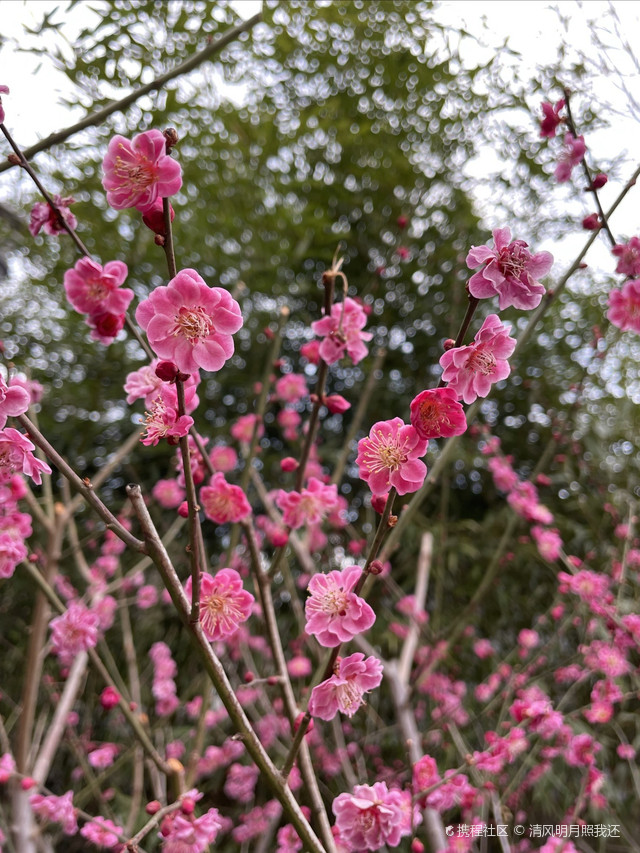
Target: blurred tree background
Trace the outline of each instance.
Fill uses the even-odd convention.
[[[138,301],[167,279],[164,255],[135,212],[108,209],[101,183],[101,164],[110,136],[173,126],[181,137],[175,153],[183,168],[183,190],[173,199],[178,267],[195,267],[209,284],[229,287],[240,302],[246,323],[236,338],[236,355],[219,375],[204,376],[196,425],[201,434],[228,443],[230,424],[255,408],[255,382],[261,377],[280,308],[290,308],[282,346],[283,371],[304,370],[312,388],[315,369],[298,356],[322,307],[321,276],[340,244],[350,293],[370,307],[371,355],[358,366],[338,365],[330,371],[329,389],[355,404],[344,416],[327,416],[322,422],[320,458],[329,471],[339,452],[377,350],[387,354],[358,438],[377,420],[409,415],[409,402],[420,390],[437,385],[443,339],[455,336],[466,307],[467,250],[490,239],[490,226],[507,225],[536,251],[580,227],[579,199],[560,206],[551,176],[560,146],[538,139],[539,102],[558,99],[568,85],[582,133],[604,125],[608,114],[597,106],[584,61],[565,45],[553,67],[539,68],[535,80],[518,75],[518,57],[507,45],[482,64],[471,63],[465,45],[483,38],[440,24],[437,5],[426,1],[265,2],[263,20],[208,62],[92,128],[33,158],[36,169],[52,192],[75,196],[80,237],[99,261],[124,260]],[[523,476],[530,474],[553,439],[542,500],[553,510],[568,552],[608,562],[615,522],[625,515],[628,496],[638,496],[638,349],[629,336],[607,328],[604,311],[614,275],[586,270],[575,276],[544,318],[507,380],[482,404],[480,421],[489,425]],[[0,177],[16,221],[0,219],[0,237],[15,276],[3,282],[1,331],[7,358],[47,388],[39,415],[41,429],[90,477],[138,422],[142,405],[126,406],[123,377],[146,362],[141,348],[124,333],[108,350],[91,341],[83,319],[66,304],[61,280],[77,258],[69,239],[27,234],[28,213],[36,197],[27,177],[14,168]],[[75,86],[75,102],[91,112],[162,74],[241,21],[232,3],[206,0],[95,2],[101,20],[73,42],[73,62],[42,47],[44,62],[58,62]],[[429,602],[434,641],[465,604],[482,578],[511,512],[489,477],[475,437],[468,434],[394,557],[394,581],[409,590],[422,529],[436,534],[436,558]],[[475,617],[477,631],[510,649],[520,628],[530,626],[530,613],[547,609],[556,579],[531,542],[524,542]],[[119,506],[129,480],[150,486],[173,471],[173,450],[163,445],[137,449],[103,490]],[[279,457],[297,453],[282,437],[273,405],[268,409],[259,465],[268,484],[280,486]],[[373,519],[352,453],[341,488],[357,535],[370,534]],[[489,147],[500,165],[488,177],[468,167]],[[18,583],[4,594],[3,605],[28,622]],[[472,681],[483,677],[478,660],[456,662]],[[503,317],[520,331],[529,318],[510,308]],[[51,18],[32,39],[63,28]],[[482,305],[473,331],[497,305]],[[439,444],[432,441],[426,463],[433,466]],[[601,511],[605,501],[618,505],[618,516]],[[549,287],[565,272],[561,264],[552,270]],[[225,543],[213,540],[214,566]],[[7,125],[20,141],[20,129],[12,126],[7,98]],[[629,177],[620,165],[610,179]],[[390,594],[380,587],[378,605]]]

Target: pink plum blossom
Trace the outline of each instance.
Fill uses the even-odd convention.
[[[86,324],[91,328],[91,338],[98,341],[106,346],[112,343],[124,326],[125,320],[125,314],[116,314],[109,312],[99,312],[101,313],[91,314],[86,317]]]
[[[173,361],[181,372],[188,374],[195,373],[200,368],[210,371],[218,371],[233,354],[234,348],[232,336],[242,325],[242,316],[238,304],[225,289],[218,287],[209,287],[194,269],[187,269],[179,272],[166,287],[157,287],[136,309],[136,319],[146,332],[151,346],[160,358]]]
[[[26,412],[30,404],[30,395],[24,388],[17,385],[7,385],[1,375],[0,377],[0,428],[4,428],[8,416],[14,417]]]
[[[211,642],[225,639],[232,635],[250,616],[254,599],[253,595],[244,589],[241,577],[235,569],[223,568],[213,576],[206,572],[202,572],[200,595],[200,621],[205,637]],[[191,577],[184,588],[189,600],[191,597]]]
[[[13,756],[9,753],[4,753],[0,758],[0,784],[6,784],[10,778],[16,771],[16,764]]]
[[[209,454],[210,460],[215,471],[226,473],[231,471],[238,465],[238,455],[234,448],[226,445],[216,445],[211,450]]]
[[[35,445],[24,435],[12,428],[6,428],[0,431],[0,484],[8,482],[17,471],[32,478],[35,484],[41,485],[41,473],[51,474],[51,470],[48,464],[34,456]]]
[[[359,441],[356,462],[360,470],[360,478],[366,481],[374,495],[386,494],[393,486],[401,496],[415,491],[423,485],[427,472],[426,465],[419,459],[426,453],[428,441],[420,436],[414,426],[405,424],[400,417],[391,420],[377,422],[372,426],[369,436]]]
[[[29,230],[34,237],[43,229],[47,235],[54,236],[66,230],[62,224],[60,218],[73,230],[77,227],[77,219],[68,208],[76,201],[73,197],[62,198],[58,195],[53,195],[52,199],[56,206],[59,213],[47,202],[37,202],[31,210]]]
[[[547,274],[553,263],[553,257],[548,251],[533,254],[529,251],[525,242],[521,240],[511,240],[511,233],[509,227],[493,230],[494,249],[487,246],[472,247],[466,258],[467,266],[472,269],[485,265],[470,278],[468,285],[469,291],[472,296],[479,299],[492,297],[498,294],[500,311],[512,306],[522,310],[529,310],[538,306],[545,291],[544,287],[537,279]]]
[[[224,792],[229,798],[234,799],[241,803],[249,803],[253,797],[259,773],[259,768],[255,765],[242,765],[238,763],[234,763],[230,767],[225,781]]]
[[[627,244],[617,244],[612,249],[612,254],[618,258],[618,262],[616,268],[616,272],[627,276],[634,277],[640,276],[640,238],[633,236]]]
[[[612,290],[609,294],[609,308],[607,316],[611,323],[624,331],[630,330],[640,334],[640,279],[625,282],[620,290]]]
[[[332,304],[330,315],[312,323],[312,329],[314,333],[325,338],[319,346],[319,355],[328,364],[332,364],[340,360],[347,353],[355,365],[369,353],[364,342],[371,340],[373,334],[362,331],[366,323],[366,315],[361,305],[350,297],[346,297],[343,302]]]
[[[312,576],[308,585],[310,595],[305,604],[306,624],[306,633],[315,636],[320,644],[326,647],[334,647],[351,640],[356,635],[369,629],[375,623],[375,614],[371,607],[358,595],[353,591],[363,571],[357,566],[349,566],[341,571],[334,570],[326,574],[318,573]]]
[[[512,457],[504,457],[496,456],[490,459],[487,466],[493,477],[494,483],[497,488],[502,491],[507,492],[511,491],[519,482],[518,477],[512,466]]]
[[[300,355],[306,359],[310,364],[318,364],[320,357],[319,349],[320,347],[320,342],[315,339],[300,346]]]
[[[66,271],[64,275],[64,286],[69,302],[75,310],[82,314],[95,315],[103,313],[122,314],[127,310],[134,295],[132,290],[120,287],[126,279],[128,272],[127,266],[121,261],[109,261],[104,267],[87,257],[82,257],[72,269]]]
[[[224,524],[230,522],[238,522],[247,517],[251,511],[251,507],[241,487],[227,483],[223,473],[217,472],[212,478],[209,486],[202,487],[200,491],[200,503],[206,517],[218,524]]]
[[[107,743],[94,749],[89,752],[87,758],[90,765],[95,768],[103,769],[112,765],[120,750],[116,744],[111,743]]]
[[[299,492],[295,491],[287,492],[280,490],[276,498],[276,503],[283,513],[284,524],[294,529],[307,525],[319,524],[334,507],[338,498],[336,484],[326,485],[314,477],[310,477],[307,486]]]
[[[72,659],[82,651],[95,647],[98,641],[98,615],[83,604],[74,601],[64,613],[50,621],[52,651],[65,661]]]
[[[564,118],[560,116],[560,111],[565,107],[565,100],[561,99],[554,105],[548,102],[544,102],[540,105],[544,116],[540,124],[540,136],[543,138],[551,138],[555,137],[557,126],[564,122]]]
[[[572,171],[574,167],[580,164],[586,152],[586,146],[583,135],[576,138],[569,132],[565,134],[564,141],[565,147],[557,165],[555,171],[555,178],[560,184],[570,180]]]
[[[254,428],[257,418],[255,414],[249,414],[240,417],[230,428],[230,433],[232,437],[242,444],[250,444],[252,437]],[[257,437],[260,438],[264,435],[264,425],[260,420],[257,430]]]
[[[126,401],[130,404],[139,399],[144,399],[146,409],[150,408],[157,397],[160,393],[166,404],[178,408],[176,385],[160,378],[156,372],[160,363],[158,359],[154,359],[151,363],[127,375],[124,388],[127,393]],[[183,382],[183,386],[185,394],[185,412],[188,416],[199,406],[199,400],[197,393],[197,387],[200,382],[200,375],[196,372]]]
[[[466,418],[462,406],[458,401],[456,392],[449,388],[438,388],[423,391],[413,399],[410,406],[411,416],[411,423],[421,438],[426,440],[459,435],[463,434],[467,428]]]
[[[517,483],[507,496],[507,501],[512,508],[517,514],[526,519],[533,522],[544,525],[550,525],[553,521],[553,515],[547,508],[538,501],[538,493],[536,487],[529,481],[523,481]]]
[[[295,403],[308,395],[307,382],[304,375],[293,373],[282,376],[275,382],[275,393],[278,400],[285,403]]]
[[[557,560],[561,552],[563,543],[561,537],[556,529],[547,529],[536,525],[531,528],[531,534],[537,546],[541,556],[546,560],[550,562]]]
[[[175,408],[171,405],[167,405],[160,393],[151,405],[150,411],[146,412],[146,417],[144,422],[145,430],[142,434],[141,443],[147,446],[156,446],[160,440],[166,438],[170,444],[177,444],[180,438],[186,436],[194,423],[193,418],[187,415],[179,416]]]
[[[82,827],[79,834],[98,847],[109,850],[115,847],[119,844],[119,836],[124,834],[123,828],[118,826],[112,821],[100,816],[96,816]]]
[[[164,136],[158,129],[151,129],[135,136],[131,141],[119,135],[114,136],[109,143],[103,166],[104,175],[102,183],[107,193],[107,200],[110,206],[118,210],[134,207],[144,213],[151,208],[158,197],[165,198],[178,192],[182,184],[181,166],[166,153],[166,141]]]
[[[175,479],[161,479],[156,482],[152,490],[152,495],[157,502],[165,509],[176,509],[185,499],[185,492],[179,485]]]
[[[363,653],[355,653],[337,662],[333,675],[313,688],[308,707],[310,715],[325,720],[332,720],[339,711],[351,717],[361,706],[364,694],[379,686],[382,680],[383,669],[382,664],[378,659],[372,656],[365,658]]]
[[[491,314],[485,320],[471,345],[453,348],[444,353],[440,360],[443,370],[442,379],[468,404],[474,402],[477,397],[486,397],[490,391],[491,385],[506,378],[511,371],[507,360],[515,350],[516,340],[509,336],[510,327],[503,324],[495,314]]]
[[[5,117],[5,112],[2,103],[2,99],[0,96],[0,123],[4,123]],[[0,95],[5,94],[9,94],[10,90],[8,86],[4,85],[0,85]]]
[[[73,835],[77,833],[78,828],[75,811],[72,801],[73,795],[73,791],[69,791],[62,796],[33,794],[29,798],[29,803],[34,813],[39,817],[48,821],[61,824],[63,830],[66,835]]]
[[[391,847],[398,846],[402,837],[412,834],[412,812],[409,793],[395,789],[389,790],[385,782],[376,782],[373,786],[363,785],[356,785],[352,794],[344,793],[339,795],[332,804],[341,843],[346,843],[350,851],[376,851],[385,844]]]
[[[163,841],[162,849],[163,853],[204,853],[215,840],[223,824],[217,809],[211,808],[203,815],[197,818],[192,814],[185,814],[184,810],[174,812],[163,819],[159,836]]]
[[[142,215],[142,221],[148,228],[156,234],[165,236],[166,232],[164,216],[164,206],[163,199],[159,197],[154,202]],[[173,222],[175,218],[175,212],[171,204],[169,205],[170,215],[170,221]]]
[[[12,577],[18,564],[27,557],[27,549],[22,541],[9,533],[4,532],[0,532],[0,579],[7,579]]]

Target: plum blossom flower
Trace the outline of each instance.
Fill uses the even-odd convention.
[[[546,529],[537,525],[531,528],[531,534],[543,559],[553,562],[559,557],[563,544],[562,539],[556,529]]]
[[[164,135],[156,128],[136,135],[131,141],[117,134],[111,139],[103,163],[104,176],[102,183],[107,193],[107,200],[111,207],[117,210],[134,207],[144,213],[151,208],[158,197],[165,198],[178,192],[182,184],[181,169],[180,165],[166,153],[166,141]]]
[[[391,420],[378,422],[372,426],[369,436],[359,441],[356,462],[360,470],[360,478],[366,481],[374,495],[383,495],[393,486],[400,496],[415,491],[424,483],[427,471],[425,464],[419,458],[427,452],[428,440],[422,438],[414,426],[405,424],[400,417]]]
[[[530,521],[545,525],[550,525],[553,521],[553,515],[545,506],[538,501],[538,493],[536,487],[529,481],[521,481],[516,484],[507,497],[507,501],[514,511],[522,517]]]
[[[36,202],[31,211],[29,229],[32,236],[36,236],[42,228],[47,235],[54,236],[66,230],[61,222],[61,218],[72,230],[77,227],[77,219],[68,208],[76,201],[73,197],[62,198],[58,195],[53,195],[52,199],[56,206],[57,210],[52,207],[48,202]]]
[[[62,796],[33,794],[29,798],[30,805],[34,813],[39,817],[48,821],[61,824],[63,831],[66,835],[73,835],[77,833],[78,828],[75,811],[72,801],[73,795],[73,791],[69,791]]]
[[[193,418],[187,415],[178,416],[176,409],[171,405],[167,406],[162,394],[158,394],[146,416],[144,423],[145,427],[141,440],[142,444],[156,446],[162,438],[166,438],[170,444],[177,444],[180,438],[188,434],[194,423]]]
[[[375,622],[375,613],[365,600],[353,592],[362,572],[359,566],[349,566],[341,571],[334,570],[327,574],[319,573],[312,576],[308,585],[310,595],[305,604],[306,624],[306,632],[311,635],[315,635],[319,643],[326,647],[334,647],[349,641],[358,634],[369,629]]]
[[[515,350],[516,340],[509,336],[510,327],[502,324],[497,315],[491,314],[485,320],[471,345],[453,348],[444,353],[440,360],[443,370],[442,379],[468,404],[474,402],[477,397],[486,397],[490,390],[491,385],[507,377],[511,371],[507,360]]]
[[[379,686],[382,680],[383,669],[381,661],[372,656],[365,658],[363,653],[355,653],[337,662],[333,675],[313,688],[308,707],[310,715],[325,720],[332,720],[339,711],[351,717],[361,706],[364,694]]]
[[[176,509],[185,499],[185,492],[179,485],[175,479],[161,479],[156,482],[152,490],[152,496],[164,509]]]
[[[560,111],[565,107],[565,100],[561,99],[554,105],[548,102],[544,102],[540,105],[544,116],[540,124],[540,136],[543,138],[551,138],[555,137],[557,127],[565,120],[560,115]]]
[[[187,269],[179,272],[166,287],[157,287],[146,300],[140,303],[136,311],[136,319],[146,332],[151,346],[160,358],[173,361],[181,372],[189,374],[196,373],[200,367],[209,371],[218,371],[233,354],[234,348],[232,336],[242,325],[242,315],[238,304],[225,289],[217,287],[209,287],[194,269]]]
[[[232,437],[242,444],[250,444],[252,439],[253,431],[257,418],[256,414],[249,414],[240,417],[230,428],[230,433]],[[264,434],[264,425],[260,420],[257,430],[257,438],[261,438]]]
[[[12,577],[18,564],[27,557],[27,549],[22,541],[9,533],[5,532],[0,532],[0,579],[7,579]]]
[[[305,525],[319,524],[335,506],[338,498],[336,485],[326,485],[314,477],[310,477],[307,486],[299,492],[295,491],[287,492],[280,490],[276,498],[276,503],[283,513],[283,523],[293,529],[297,529]]]
[[[275,384],[275,393],[278,400],[285,403],[295,403],[307,396],[308,392],[306,379],[304,375],[295,373],[289,373],[279,378]]]
[[[319,355],[329,365],[339,361],[346,352],[355,365],[368,354],[368,350],[364,343],[372,339],[372,334],[362,331],[366,323],[366,315],[361,305],[350,297],[346,297],[342,303],[334,303],[331,308],[331,313],[319,320],[313,322],[311,327],[314,333],[325,338],[319,346]]]
[[[30,404],[30,395],[24,388],[18,385],[7,385],[1,375],[0,377],[0,428],[4,427],[8,416],[14,417],[26,412]]]
[[[565,148],[560,158],[555,170],[555,178],[560,184],[569,181],[573,168],[581,163],[586,151],[586,146],[583,135],[576,138],[569,132],[565,134],[564,141]]]
[[[5,119],[5,112],[2,103],[2,99],[0,96],[0,123],[3,123]],[[8,86],[4,85],[0,85],[0,94],[9,94],[10,90]]]
[[[494,483],[497,488],[502,491],[507,492],[511,491],[519,482],[517,473],[513,469],[512,465],[513,457],[504,457],[496,456],[489,460],[487,466],[493,477]]]
[[[609,294],[609,308],[607,316],[611,323],[623,331],[630,330],[640,334],[640,279],[632,281],[627,281],[620,290],[612,290]]]
[[[462,406],[458,401],[456,392],[449,388],[438,388],[423,391],[413,399],[410,406],[411,416],[411,423],[421,438],[426,440],[459,435],[463,434],[467,428],[466,418]]]
[[[115,314],[111,312],[101,312],[86,316],[86,324],[91,328],[91,338],[106,346],[110,345],[115,339],[124,326],[125,320],[125,313]]]
[[[234,448],[226,445],[216,445],[211,450],[209,454],[210,460],[215,471],[226,473],[231,471],[238,465],[238,455]]]
[[[80,835],[97,846],[108,850],[113,848],[119,844],[119,836],[124,834],[123,828],[118,826],[112,821],[97,815],[80,829]]]
[[[127,266],[121,261],[109,261],[104,267],[87,257],[82,257],[72,269],[66,271],[64,275],[64,286],[69,302],[75,310],[82,314],[95,315],[103,313],[122,314],[128,309],[134,295],[132,290],[120,287],[126,279],[128,272]]]
[[[398,846],[402,837],[410,835],[412,831],[412,812],[409,793],[395,789],[389,790],[385,782],[377,782],[373,786],[359,785],[354,786],[353,794],[343,793],[334,800],[332,806],[341,842],[348,845],[350,851],[376,851],[385,844],[391,847]]]
[[[6,428],[0,431],[0,484],[9,481],[16,472],[20,472],[32,478],[35,484],[41,485],[41,473],[51,474],[51,470],[48,464],[34,456],[35,445],[24,435],[12,428]]]
[[[163,839],[162,853],[203,853],[215,840],[223,824],[217,809],[211,808],[203,815],[197,818],[182,811],[177,811],[165,817],[162,822],[159,837]]]
[[[16,770],[16,764],[13,756],[9,753],[4,753],[0,758],[0,784],[6,784]]]
[[[499,309],[503,310],[511,306],[524,310],[530,310],[538,306],[545,291],[544,287],[537,279],[547,274],[553,263],[553,257],[548,251],[532,254],[527,247],[527,243],[521,240],[511,240],[511,233],[509,227],[493,230],[494,249],[487,246],[472,247],[466,258],[467,266],[472,269],[484,264],[482,268],[471,277],[468,284],[470,294],[479,299],[499,296]]]
[[[52,652],[66,661],[73,658],[82,651],[95,647],[98,641],[98,627],[99,619],[97,614],[79,602],[73,602],[64,613],[50,621]]]
[[[89,752],[87,758],[90,765],[95,768],[102,769],[111,766],[120,750],[116,744],[111,743],[107,743],[94,749]]]
[[[205,637],[211,642],[225,639],[235,633],[239,626],[249,618],[254,600],[253,595],[244,589],[241,577],[234,569],[224,568],[214,576],[206,572],[202,572],[200,595],[200,620]],[[189,600],[191,597],[191,577],[184,588]]]
[[[619,258],[615,272],[632,277],[640,276],[640,238],[633,236],[627,244],[617,244],[611,250],[613,255]]]
[[[223,473],[217,472],[212,478],[209,486],[202,487],[200,491],[200,502],[206,517],[218,524],[224,524],[228,522],[239,522],[251,513],[251,507],[241,487],[227,483]]]

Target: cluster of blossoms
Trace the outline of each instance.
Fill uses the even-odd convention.
[[[152,693],[156,701],[156,713],[161,717],[171,715],[179,706],[179,702],[175,680],[177,673],[177,667],[172,657],[170,647],[165,642],[155,642],[149,652],[149,656],[153,663],[154,671]]]
[[[92,331],[92,338],[106,345],[110,344],[124,326],[126,312],[134,295],[132,290],[121,287],[127,277],[128,271],[127,266],[121,261],[109,261],[104,267],[87,257],[83,257],[64,276],[64,287],[69,302],[76,311],[86,316],[86,321]]]

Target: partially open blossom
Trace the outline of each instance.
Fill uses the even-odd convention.
[[[105,687],[100,695],[100,703],[104,710],[110,710],[118,705],[121,697],[117,690],[112,686]]]
[[[9,481],[15,473],[22,473],[32,478],[35,484],[41,485],[41,473],[51,474],[51,469],[48,464],[34,456],[35,445],[24,435],[12,428],[6,428],[0,431],[0,484]]]
[[[276,504],[283,513],[283,520],[285,524],[293,529],[298,529],[304,525],[317,524],[321,522],[337,503],[337,488],[336,484],[326,485],[316,478],[310,477],[307,486],[299,492],[295,491],[287,492],[280,490],[276,498]]]
[[[564,142],[565,147],[554,172],[557,182],[562,183],[566,182],[570,179],[573,168],[581,163],[586,151],[586,146],[583,136],[574,137],[571,133],[565,133]]]
[[[342,414],[351,408],[351,404],[343,397],[337,394],[331,394],[333,395],[326,396],[323,401],[330,413],[335,414]]]
[[[98,640],[98,615],[79,602],[73,602],[63,614],[52,619],[50,623],[52,649],[54,653],[65,660],[72,659],[82,651],[95,647]]]
[[[62,198],[57,194],[51,198],[57,207],[57,211],[46,202],[36,202],[31,211],[29,229],[30,233],[35,237],[43,228],[46,234],[53,236],[66,230],[61,222],[61,218],[71,229],[75,229],[78,223],[76,218],[68,208],[76,201],[73,197]]]
[[[635,277],[640,276],[640,238],[636,237],[632,237],[627,244],[617,244],[612,249],[612,254],[618,258],[618,261],[615,272],[628,276]]]
[[[167,285],[155,288],[146,300],[140,303],[136,311],[136,319],[146,332],[151,346],[160,358],[173,361],[181,372],[191,374],[202,368],[209,371],[218,371],[233,354],[234,348],[232,336],[242,325],[242,316],[238,304],[224,288],[209,287],[194,269],[181,270]]]
[[[486,397],[490,390],[491,385],[507,377],[511,371],[507,360],[515,349],[516,341],[509,336],[510,327],[502,324],[497,315],[493,314],[487,317],[475,337],[473,344],[450,349],[439,359],[443,370],[442,379],[468,404],[474,402],[477,397]]]
[[[640,279],[625,282],[620,290],[612,290],[609,294],[609,308],[607,316],[611,323],[624,331],[630,330],[640,334]]]
[[[3,123],[5,119],[5,112],[2,103],[2,99],[0,96],[0,123]],[[5,94],[9,94],[10,90],[8,86],[4,85],[0,85],[0,95]]]
[[[149,208],[145,210],[142,216],[143,223],[152,231],[156,234],[165,236],[166,232],[164,216],[164,204],[162,198],[157,198]],[[175,218],[175,212],[172,206],[169,204],[170,216],[170,221],[173,222]]]
[[[599,215],[596,213],[592,213],[585,217],[582,221],[582,225],[583,229],[588,230],[599,230],[601,226]]]
[[[313,688],[308,708],[310,714],[321,719],[332,720],[339,711],[350,717],[361,707],[364,694],[378,687],[382,680],[383,670],[382,663],[373,656],[367,658],[361,653],[355,653],[337,662],[333,676]]]
[[[66,271],[64,275],[64,286],[67,297],[74,309],[80,313],[92,315],[104,313],[123,314],[128,308],[134,296],[133,290],[120,287],[126,279],[128,272],[127,266],[121,261],[109,261],[104,267],[87,257],[82,257],[72,269]]]
[[[145,213],[151,207],[158,197],[165,198],[178,192],[182,184],[181,169],[180,165],[166,153],[166,141],[164,135],[156,128],[136,135],[131,141],[119,135],[114,136],[109,143],[107,153],[103,162],[104,177],[102,183],[107,193],[107,200],[110,206],[118,210],[134,207]]]
[[[372,427],[369,436],[359,441],[356,462],[360,470],[360,478],[366,481],[374,495],[383,495],[394,486],[400,496],[417,490],[423,485],[427,472],[426,465],[419,459],[426,453],[428,441],[422,438],[413,426],[404,424],[400,417],[387,421],[376,422]]]
[[[29,798],[29,803],[34,813],[42,819],[61,824],[64,834],[73,835],[78,831],[76,816],[72,801],[73,791],[69,791],[62,796],[33,794]]]
[[[97,846],[106,849],[110,849],[119,844],[119,835],[124,835],[124,830],[109,819],[104,818],[100,816],[96,816],[82,827],[80,831],[80,835]]]
[[[512,306],[522,310],[529,310],[538,306],[545,291],[544,287],[537,279],[548,273],[553,263],[553,257],[548,251],[532,254],[527,247],[527,243],[521,240],[511,240],[511,233],[509,227],[493,230],[494,249],[487,246],[472,247],[466,258],[467,265],[471,270],[483,264],[485,265],[471,277],[468,284],[470,294],[479,299],[492,297],[498,294],[500,311]]]
[[[240,486],[229,484],[226,480],[223,473],[218,472],[211,478],[210,485],[200,488],[200,503],[207,518],[218,524],[224,524],[228,522],[238,522],[247,517],[251,511],[251,507],[244,492]]]
[[[377,851],[384,845],[395,847],[400,843],[401,838],[412,834],[412,827],[420,820],[418,815],[412,820],[411,794],[395,789],[389,790],[385,782],[377,782],[373,786],[356,785],[353,790],[353,794],[343,793],[334,800],[332,806],[341,842],[347,844],[350,851]]]
[[[467,423],[463,408],[458,401],[458,396],[452,388],[439,388],[422,391],[410,404],[411,423],[421,438],[426,440],[461,435],[467,430]]]
[[[192,814],[187,814],[184,808],[168,815],[163,819],[158,837],[163,839],[162,849],[163,853],[202,853],[209,849],[209,845],[214,843],[219,832],[223,825],[217,809],[211,808],[203,815],[197,818]]]
[[[17,416],[26,412],[30,404],[30,395],[24,388],[19,385],[7,385],[1,375],[0,378],[0,428],[4,427],[8,416],[13,417]]]
[[[343,302],[332,304],[330,315],[312,323],[312,329],[314,333],[325,338],[319,346],[319,355],[328,364],[334,364],[347,353],[355,365],[368,354],[368,350],[364,343],[372,339],[372,334],[362,331],[366,323],[366,315],[361,305],[350,297],[346,297]]]
[[[326,647],[334,647],[349,641],[358,634],[369,629],[375,622],[375,613],[365,600],[352,592],[363,571],[357,566],[350,566],[340,571],[335,570],[326,574],[318,573],[312,576],[308,585],[309,596],[305,605],[306,625],[305,629],[308,634],[316,636],[319,643]]]
[[[112,343],[124,326],[125,320],[125,313],[117,314],[110,312],[101,312],[87,316],[86,322],[92,330],[91,335],[92,339],[96,340],[105,345]]]
[[[540,136],[543,138],[551,138],[555,136],[557,127],[565,120],[560,115],[560,111],[565,107],[565,100],[561,99],[554,105],[548,102],[544,102],[540,105],[544,116],[540,124]]]
[[[244,589],[241,577],[234,569],[224,568],[214,576],[206,572],[202,572],[200,595],[200,620],[205,637],[210,641],[222,640],[232,635],[251,614],[254,597]],[[186,595],[191,599],[191,578],[188,578],[185,588]]]
[[[177,444],[180,438],[188,434],[194,422],[190,416],[186,415],[179,416],[175,408],[171,405],[167,405],[161,394],[159,394],[148,411],[144,422],[145,430],[141,439],[142,444],[156,446],[162,438],[166,438],[170,444]]]

